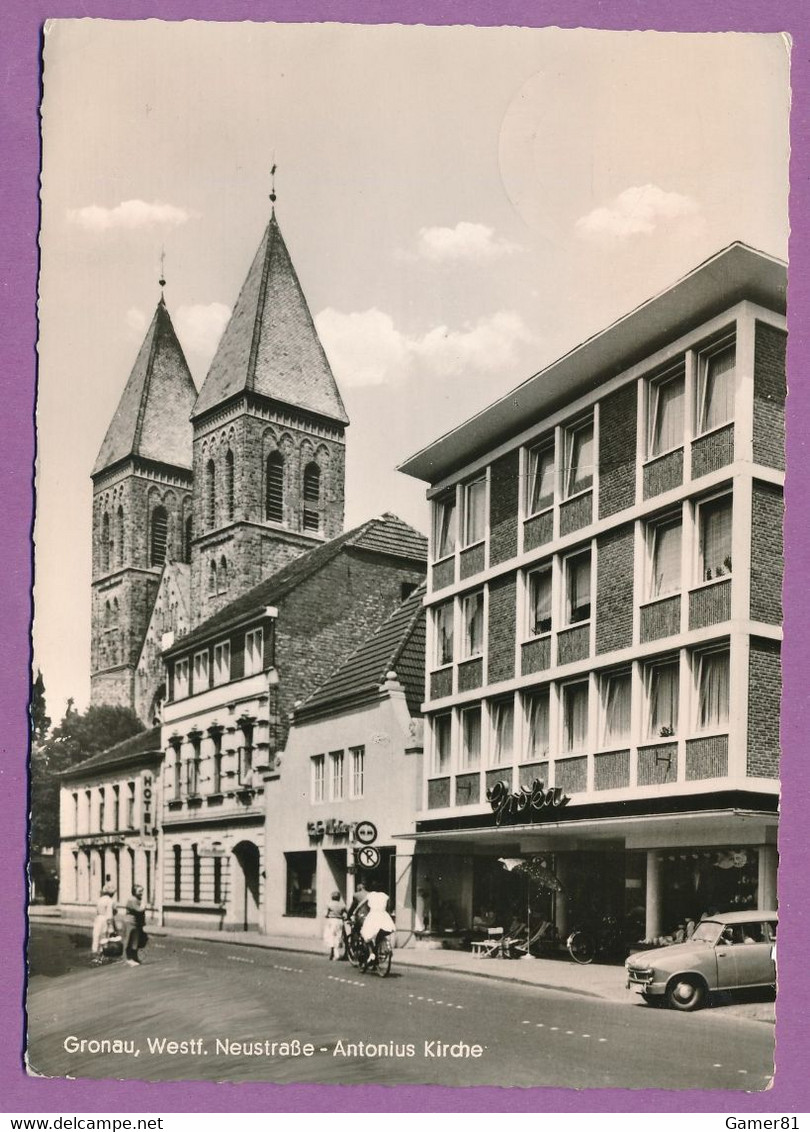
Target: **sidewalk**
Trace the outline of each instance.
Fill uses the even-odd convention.
[[[405,948],[395,951],[395,965],[493,979],[564,993],[596,998],[626,1006],[638,1004],[639,996],[625,987],[624,971],[620,965],[595,964],[579,965],[566,958],[508,960],[479,958],[465,951]],[[234,946],[323,954],[323,944],[318,938],[229,932],[207,932],[199,929],[148,925],[149,935],[204,940]],[[771,1001],[761,1002],[737,1002],[722,1006],[721,1013],[760,1022],[774,1022],[775,1004]],[[54,909],[45,910],[34,907],[29,910],[31,922],[57,923],[90,929],[90,921],[75,917],[63,917]]]

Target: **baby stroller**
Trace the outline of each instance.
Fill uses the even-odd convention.
[[[111,922],[107,929],[106,933],[101,937],[100,944],[101,962],[108,960],[112,960],[122,957],[124,948],[123,937],[117,924]]]

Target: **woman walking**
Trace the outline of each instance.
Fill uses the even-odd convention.
[[[327,905],[323,936],[324,942],[328,951],[330,961],[341,959],[343,950],[343,923],[347,913],[346,906],[338,890],[332,892],[330,900]]]

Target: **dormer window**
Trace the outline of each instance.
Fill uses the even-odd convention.
[[[213,650],[214,662],[214,685],[220,685],[229,681],[231,677],[230,666],[230,641],[223,641],[215,645]]]

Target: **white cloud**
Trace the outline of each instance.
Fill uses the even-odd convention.
[[[117,229],[139,229],[151,227],[176,227],[199,215],[186,209],[166,203],[156,202],[150,203],[136,199],[125,201],[112,208],[106,208],[95,204],[76,209],[68,209],[67,216],[69,221],[87,230],[95,232],[104,232]]]
[[[147,320],[144,312],[137,308],[133,307],[128,310],[126,314],[126,324],[128,329],[134,335],[141,336],[145,333],[147,326]]]
[[[206,304],[181,305],[173,316],[173,320],[178,337],[184,350],[196,354],[207,362],[212,358],[230,316],[231,311],[227,305],[217,302]]]
[[[640,234],[647,235],[652,233],[663,223],[676,221],[697,215],[699,209],[698,204],[690,197],[674,192],[668,192],[652,183],[640,186],[632,186],[619,193],[609,205],[599,207],[578,219],[575,226],[578,236],[585,238],[595,238],[606,237],[619,239]]]
[[[440,377],[456,376],[466,371],[484,372],[510,365],[517,360],[517,347],[533,341],[533,336],[519,315],[513,312],[502,311],[456,330],[443,326],[435,327],[421,335],[409,335],[397,329],[390,315],[373,308],[363,312],[344,313],[328,307],[316,317],[316,326],[338,380],[347,386],[363,386],[403,380],[416,371]]]
[[[421,228],[418,235],[416,257],[432,262],[455,262],[486,261],[518,251],[519,247],[503,238],[496,238],[493,229],[482,224],[461,221],[454,228],[444,227]]]

